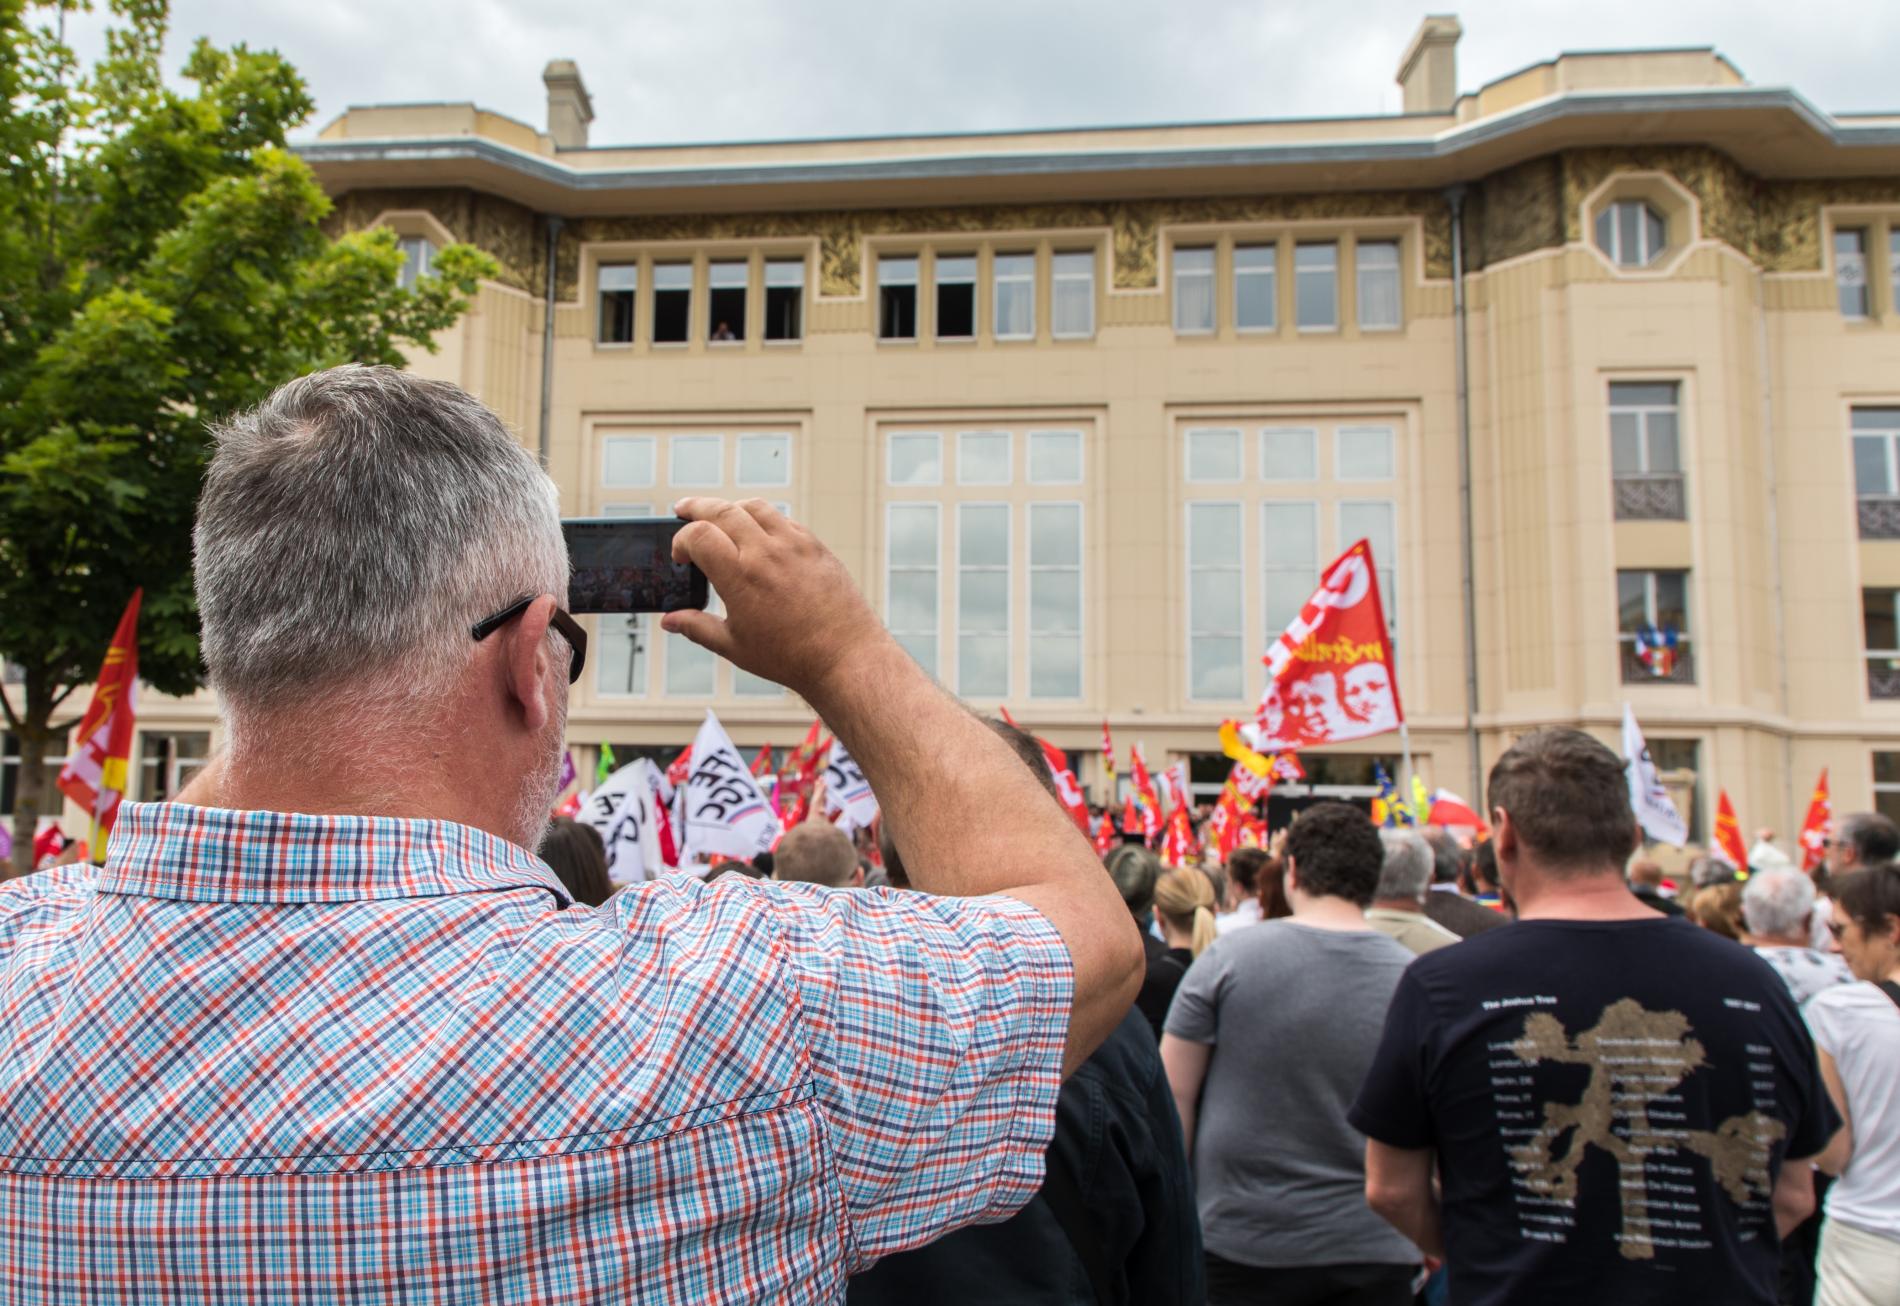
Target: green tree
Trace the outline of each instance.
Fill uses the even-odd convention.
[[[188,92],[165,85],[160,72],[169,14],[167,0],[112,0],[105,52],[83,67],[64,38],[65,18],[86,0],[0,0],[0,319],[0,651],[23,681],[0,699],[19,747],[14,868],[28,869],[35,822],[49,802],[45,760],[74,722],[58,718],[65,700],[94,676],[119,615],[135,586],[146,590],[139,630],[141,678],[165,693],[187,693],[202,682],[191,577],[191,518],[209,446],[206,422],[257,402],[284,380],[342,362],[401,364],[401,346],[424,346],[462,315],[478,282],[496,270],[486,254],[458,244],[436,254],[431,274],[407,290],[398,284],[402,256],[387,230],[329,238],[320,227],[331,206],[308,170],[285,143],[314,106],[299,74],[277,53],[196,43],[183,70]]]

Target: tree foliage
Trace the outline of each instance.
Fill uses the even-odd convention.
[[[167,0],[112,0],[105,53],[84,67],[61,37],[63,16],[84,3],[0,3],[0,395],[0,655],[17,667],[24,683],[5,697],[5,716],[23,754],[16,796],[16,844],[29,842],[43,795],[42,759],[69,723],[54,719],[63,701],[93,676],[131,590],[146,589],[139,634],[141,678],[165,693],[187,693],[202,682],[191,574],[190,522],[208,450],[207,422],[257,402],[285,379],[344,362],[402,364],[404,346],[423,346],[462,315],[479,280],[496,270],[485,254],[460,244],[440,251],[412,290],[397,284],[403,257],[388,230],[327,237],[321,225],[331,205],[285,138],[314,108],[302,78],[278,53],[197,42],[184,66],[182,91],[161,77],[168,18]]]

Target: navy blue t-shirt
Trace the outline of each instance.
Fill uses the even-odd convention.
[[[1437,1151],[1451,1299],[1462,1306],[1502,1303],[1775,1302],[1779,1251],[1770,1196],[1782,1161],[1820,1152],[1839,1124],[1820,1078],[1812,1042],[1784,983],[1752,951],[1677,918],[1657,916],[1631,921],[1523,921],[1421,957],[1408,968],[1393,997],[1378,1054],[1348,1118],[1362,1133],[1392,1147]]]

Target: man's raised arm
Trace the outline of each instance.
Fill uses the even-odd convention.
[[[762,502],[688,498],[675,508],[690,523],[676,536],[675,557],[699,564],[726,605],[724,617],[692,611],[666,614],[661,625],[806,698],[866,773],[916,889],[947,896],[1010,895],[1036,906],[1060,933],[1073,960],[1075,994],[1064,1058],[1065,1075],[1087,1057],[1124,1017],[1140,984],[1143,955],[1136,926],[1085,837],[999,737],[930,679],[888,634],[839,561],[815,536]]]

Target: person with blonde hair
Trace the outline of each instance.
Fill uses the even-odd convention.
[[[1171,952],[1185,951],[1187,964],[1199,957],[1216,936],[1215,908],[1216,896],[1209,876],[1195,868],[1180,868],[1166,873],[1158,881],[1155,892],[1155,913]]]

